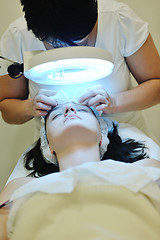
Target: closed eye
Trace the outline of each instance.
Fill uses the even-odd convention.
[[[89,113],[90,112],[84,109],[79,109],[76,111],[81,111]]]
[[[52,120],[53,120],[62,115],[62,113],[60,113],[58,114],[54,116],[53,116]]]

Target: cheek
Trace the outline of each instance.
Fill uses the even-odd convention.
[[[47,137],[49,146],[52,152],[53,149],[54,150],[55,136],[52,132],[48,132],[50,133],[47,133]]]
[[[55,144],[55,142],[57,139],[61,134],[63,130],[63,126],[60,123],[60,121],[55,121],[53,122],[48,124],[46,130],[47,137],[49,144],[50,147],[53,148]]]
[[[85,124],[88,128],[97,133],[98,138],[101,139],[101,131],[99,123],[97,119],[93,116],[94,117],[86,118]]]
[[[62,122],[58,119],[52,121],[48,121],[48,122],[46,126],[46,130],[47,134],[49,134],[53,136],[58,134],[59,130],[62,128],[61,123]]]
[[[102,135],[100,127],[99,130],[99,136],[98,134],[99,138],[99,141],[103,140],[102,139]]]
[[[97,127],[97,131],[98,139],[100,142],[102,138],[101,130],[98,122],[96,123]]]
[[[98,121],[95,117],[92,122],[93,125],[96,132],[97,132],[98,140],[100,141],[102,137],[101,133],[101,129]],[[91,123],[90,122],[90,124],[91,124]]]
[[[57,128],[56,130],[55,125],[51,124],[48,124],[47,126],[46,133],[49,144],[49,145],[53,143],[52,142],[54,141],[55,136],[57,133]]]

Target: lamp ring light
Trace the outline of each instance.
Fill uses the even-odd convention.
[[[26,69],[24,62],[24,76],[32,81],[40,84],[55,85],[65,85],[76,84],[93,81],[103,78],[111,74],[114,67],[112,58],[111,54],[107,51],[99,48],[91,47],[74,46],[74,47],[59,48],[41,52],[35,55],[29,59],[28,64]]]

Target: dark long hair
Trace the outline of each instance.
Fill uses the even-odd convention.
[[[113,123],[113,127],[111,131],[108,133],[108,137],[110,142],[108,146],[107,151],[104,155],[101,161],[105,160],[110,159],[117,161],[125,162],[128,163],[132,163],[134,162],[148,157],[145,151],[146,148],[144,143],[142,142],[138,142],[132,139],[128,139],[124,141],[121,138],[118,133],[118,128],[116,127],[118,126]],[[35,147],[30,150],[26,155],[24,161],[24,165],[26,169],[32,171],[29,175],[29,176],[40,177],[51,173],[58,172],[59,172],[59,167],[51,163],[47,163],[44,159],[41,152],[40,147],[40,138],[36,143]]]

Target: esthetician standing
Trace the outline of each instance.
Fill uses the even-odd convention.
[[[103,87],[94,87],[80,98],[80,102],[87,100],[89,106],[96,104],[98,110],[103,110],[104,113],[121,122],[127,122],[135,125],[146,132],[140,109],[142,110],[160,103],[160,58],[154,44],[148,29],[148,24],[135,15],[135,14],[127,5],[111,0],[80,0],[72,0],[68,1],[64,0],[50,0],[46,1],[30,0],[21,0],[25,16],[20,18],[10,25],[2,37],[0,47],[0,54],[4,57],[20,63],[23,62],[23,51],[48,50],[53,48],[79,45],[80,46],[93,46],[108,50],[112,54],[115,67],[113,73],[101,83]],[[0,109],[4,120],[9,123],[14,124],[21,124],[26,122],[35,117],[44,116],[51,107],[57,103],[48,96],[54,95],[56,91],[40,90],[37,85],[37,89],[23,76],[16,80],[14,80],[5,73],[6,75],[0,77]],[[139,86],[131,87],[130,72],[134,76]]]

